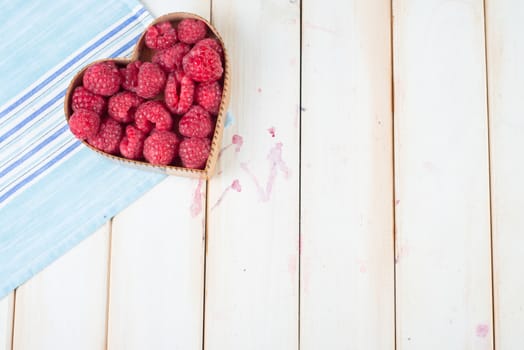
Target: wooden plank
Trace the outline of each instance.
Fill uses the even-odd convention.
[[[298,349],[298,290],[299,136],[300,2],[294,1],[259,0],[255,1],[231,0],[213,0],[213,23],[222,34],[229,51],[232,64],[232,98],[218,174],[210,181],[208,203],[208,245],[206,267],[205,349]]]
[[[524,71],[520,68],[524,57],[524,38],[522,34],[524,27],[524,3],[510,0],[486,1],[486,24],[489,104],[491,139],[492,208],[493,230],[494,303],[495,343],[496,349],[509,349],[521,347],[524,342],[524,281],[521,268],[524,262],[524,247],[521,233],[524,229],[524,217],[521,212],[524,205],[524,187],[522,183],[524,176],[524,160],[522,156],[524,128]]]
[[[0,300],[0,350],[12,350],[12,332],[14,309],[14,292]]]
[[[105,349],[106,337],[106,318],[107,280],[109,249],[109,225],[106,225],[26,283],[16,290],[15,327],[13,343],[13,349],[37,349],[41,350],[50,349]]]
[[[204,252],[205,246],[205,215],[206,181],[170,177],[124,211],[115,217],[113,224],[108,341],[108,349],[202,349]],[[210,13],[210,0],[185,0],[173,2],[145,0],[144,5],[156,16],[171,12],[193,12],[209,19]]]
[[[192,217],[190,205],[197,189],[196,197],[201,205],[205,191],[205,181],[198,184],[198,180],[170,177],[113,219],[108,340],[108,349],[202,349],[204,233],[204,213]]]
[[[394,54],[396,201],[396,249],[398,262],[396,266],[396,307],[397,349],[492,349],[489,177],[483,15],[483,1],[393,0],[394,28]]]
[[[301,232],[301,349],[394,349],[394,285],[392,135],[390,0],[357,1],[335,0],[328,6],[323,2],[307,1],[303,2],[303,35],[302,74],[301,203],[302,209]]]

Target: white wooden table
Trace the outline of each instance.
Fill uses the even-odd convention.
[[[0,349],[290,349],[519,349],[524,348],[524,68],[524,1],[518,0],[292,0],[145,0],[154,15],[175,11],[191,11],[211,19],[224,36],[232,58],[233,84],[230,125],[225,129],[224,146],[217,175],[209,182],[170,177],[62,258],[0,302]]]

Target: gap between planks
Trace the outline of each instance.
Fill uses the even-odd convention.
[[[491,131],[490,126],[492,125],[490,121],[489,84],[488,49],[488,42],[486,0],[482,0],[483,14],[483,23],[484,45],[485,77],[486,101],[487,144],[488,158],[488,190],[489,198],[490,242],[490,246],[491,290],[491,304],[492,310],[491,315],[492,331],[492,349],[495,350],[497,341],[496,340],[495,310],[496,310],[495,300],[494,277],[494,250],[493,241],[494,243],[493,234],[493,198],[492,175]]]

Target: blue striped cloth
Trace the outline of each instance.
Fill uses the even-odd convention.
[[[165,175],[122,167],[93,153],[72,137],[63,115],[63,100],[66,88],[74,74],[87,63],[100,58],[130,56],[135,43],[145,27],[153,18],[136,0],[72,0],[36,1],[12,0],[3,3],[0,13],[0,31],[3,35],[0,62],[1,81],[0,88],[0,299],[79,242],[165,177]]]

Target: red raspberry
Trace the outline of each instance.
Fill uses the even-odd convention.
[[[191,19],[187,18],[189,19],[184,19],[178,24],[177,28],[179,40],[185,43],[189,44],[193,44],[197,42],[205,37],[207,33],[207,25],[203,21],[195,19]]]
[[[224,58],[224,54],[222,46],[218,40],[214,38],[206,38],[201,40],[194,45],[194,47],[205,46],[207,46],[211,48],[217,52],[222,59]]]
[[[119,147],[121,155],[125,157],[125,158],[137,160],[143,158],[143,146],[146,134],[132,125],[128,125],[125,130],[125,135],[120,143]]]
[[[210,140],[203,138],[185,138],[180,144],[179,151],[179,155],[182,162],[183,166],[187,168],[202,169],[205,165],[210,153]]]
[[[83,140],[96,135],[99,129],[100,123],[100,117],[94,112],[90,110],[84,109],[79,109],[70,116],[69,122],[69,126],[72,133],[78,138]]]
[[[164,93],[164,99],[167,107],[173,112],[176,110],[178,103],[179,99],[178,92],[178,83],[176,79],[176,77],[174,73],[170,73],[168,76]]]
[[[83,76],[83,83],[84,87],[93,93],[100,95],[107,96],[113,95],[119,90],[122,78],[118,69],[113,61],[106,61],[97,63],[87,68]]]
[[[205,109],[200,106],[194,106],[180,119],[179,126],[179,131],[181,135],[188,137],[196,137],[203,138],[208,136],[213,130],[213,126],[211,118],[209,114]]]
[[[195,84],[187,75],[183,75],[180,82],[180,94],[178,104],[173,111],[172,109],[173,113],[180,115],[186,113],[189,109],[193,103],[194,96]]]
[[[137,78],[137,84],[135,92],[141,97],[148,99],[152,98],[159,94],[163,89],[165,85],[166,79],[165,73],[163,71],[157,64],[148,62],[143,62],[140,66]]]
[[[177,34],[176,29],[172,27],[171,22],[165,21],[152,26],[147,29],[145,36],[145,42],[146,46],[152,49],[164,49],[168,48],[172,46],[176,43],[177,39]]]
[[[106,153],[112,154],[116,154],[118,153],[120,141],[121,141],[123,132],[121,123],[109,117],[101,121],[100,128],[96,135],[87,139],[89,144],[98,149]]]
[[[222,90],[221,85],[217,82],[210,83],[201,83],[197,85],[195,93],[195,99],[197,103],[213,115],[217,115],[219,111],[220,106],[222,97]]]
[[[159,165],[168,165],[173,161],[177,153],[179,142],[178,137],[174,133],[167,131],[154,131],[144,142],[144,146],[143,153],[146,160],[152,164]]]
[[[202,45],[198,47],[195,47],[187,54],[183,57],[183,68],[185,73],[194,80],[200,82],[211,82],[220,79],[223,73],[223,69],[221,59],[218,53],[207,45]]]
[[[174,71],[176,69],[181,69],[183,56],[189,52],[191,48],[188,44],[182,43],[177,43],[172,47],[161,51],[157,51],[152,58],[152,62],[157,64],[167,73]]]
[[[180,83],[185,75],[184,71],[182,70],[184,69],[179,69],[174,72],[177,82]]]
[[[75,88],[72,97],[72,108],[74,112],[80,109],[85,109],[90,110],[94,112],[100,116],[104,111],[106,107],[106,102],[103,96],[94,94],[88,90],[81,86]]]
[[[143,99],[132,92],[124,91],[126,92],[121,92],[113,96],[109,99],[108,106],[108,114],[114,119],[120,122],[125,123],[133,122],[135,113],[137,108],[143,101]]]
[[[156,130],[161,131],[170,130],[173,125],[173,120],[170,114],[162,102],[156,100],[154,101],[149,101],[142,104],[138,108],[135,114],[135,123],[138,129],[142,130],[143,132],[148,133],[152,130],[154,123]]]
[[[141,61],[135,61],[129,63],[125,68],[121,68],[120,71],[122,78],[122,87],[129,91],[135,92],[136,88],[138,84],[138,75],[139,69],[142,63]]]

